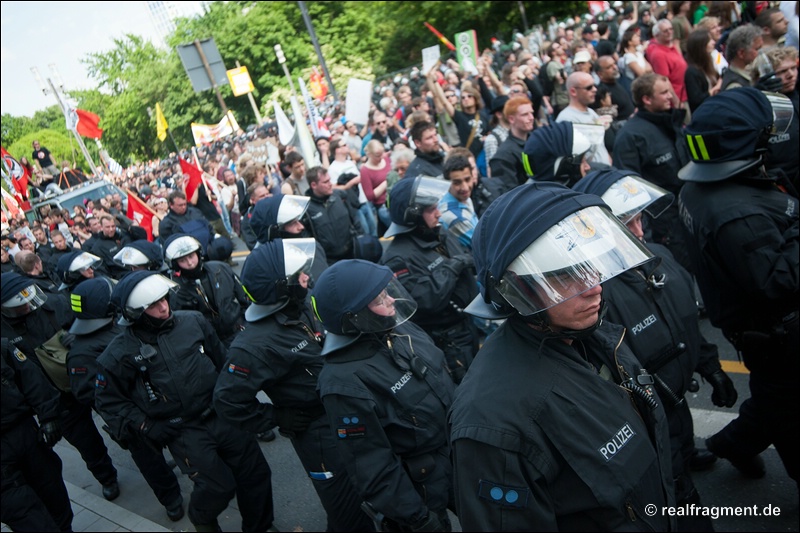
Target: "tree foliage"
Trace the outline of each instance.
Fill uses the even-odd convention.
[[[210,2],[201,16],[177,21],[175,31],[168,38],[169,50],[161,49],[133,34],[115,40],[111,50],[90,54],[83,60],[97,88],[69,93],[78,106],[102,117],[103,143],[111,155],[124,165],[138,160],[164,157],[175,149],[170,137],[163,143],[156,138],[155,103],[161,103],[173,137],[181,149],[192,145],[191,122],[215,124],[224,116],[213,90],[194,93],[175,47],[212,37],[228,70],[235,67],[237,61],[248,69],[255,88],[253,94],[263,116],[271,116],[273,99],[287,109],[290,90],[282,67],[277,60],[273,45],[281,43],[295,85],[299,76],[305,79],[319,62],[297,2]],[[411,2],[381,1],[372,2],[328,1],[305,2],[333,82],[342,100],[350,78],[369,79],[420,63],[421,49],[440,42],[423,24],[427,21],[452,41],[455,33],[469,29],[477,30],[479,48],[489,47],[492,36],[508,42],[515,31],[524,29],[519,4],[524,5],[529,26],[545,25],[551,15],[562,17],[586,11],[585,2],[489,2],[485,1],[439,2],[433,1]],[[30,155],[30,143],[36,136],[59,159],[72,159],[69,133],[59,106],[53,106],[30,117],[2,116],[2,142],[15,156]],[[243,127],[257,120],[246,95],[234,97],[228,84],[218,88],[226,104]],[[86,145],[98,164],[97,149],[89,139]]]

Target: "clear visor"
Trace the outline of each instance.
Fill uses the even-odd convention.
[[[770,133],[774,135],[784,134],[788,129],[792,121],[794,112],[794,108],[789,98],[782,94],[770,92],[764,92],[765,95],[769,101],[772,107],[773,117],[773,124]]]
[[[351,322],[361,333],[373,333],[387,331],[409,320],[417,310],[417,304],[398,280],[393,278],[383,290],[364,308],[350,317]]]
[[[176,239],[168,245],[165,251],[165,257],[169,260],[173,260],[181,258],[200,249],[200,242],[189,236],[184,236]]]
[[[646,211],[651,217],[656,218],[661,214],[672,204],[674,197],[671,193],[636,176],[627,176],[617,181],[602,195],[602,199],[608,204],[614,214],[623,224],[627,224],[633,217],[642,211]]]
[[[123,247],[114,257],[113,259],[116,264],[123,266],[141,266],[146,265],[149,261],[147,257],[141,251],[131,247]]]
[[[651,253],[607,210],[593,205],[570,215],[545,232],[509,265],[497,289],[519,313],[526,316],[546,310],[588,290],[611,278],[652,258]]]
[[[3,316],[14,318],[26,315],[41,307],[47,299],[46,295],[34,284],[27,287],[5,302],[0,307]]]
[[[69,271],[74,272],[84,272],[90,268],[95,268],[100,265],[102,261],[99,257],[87,252],[83,252],[72,260],[70,264]]]
[[[423,207],[427,207],[438,204],[447,192],[449,191],[450,183],[445,180],[427,177],[419,177],[416,189],[409,205],[418,205]]]
[[[139,282],[129,295],[125,306],[125,317],[132,320],[138,319],[145,310],[151,305],[159,301],[167,295],[171,289],[177,287],[177,283],[161,275],[152,275]]]
[[[304,273],[311,277],[311,269],[314,259],[316,251],[316,241],[312,238],[304,238],[302,239],[290,239],[282,241],[283,246],[285,275],[290,284],[298,282],[299,273]]]
[[[282,198],[278,209],[277,220],[277,225],[284,225],[299,219],[306,211],[310,202],[310,198],[308,197],[293,195],[287,195]]]

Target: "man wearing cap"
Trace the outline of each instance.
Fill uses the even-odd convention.
[[[72,392],[78,402],[93,409],[95,408],[95,393],[97,381],[97,359],[116,336],[122,332],[122,328],[114,320],[114,311],[109,302],[114,284],[106,278],[95,278],[78,285],[70,296],[70,303],[76,318],[69,331],[75,337],[67,357],[67,368]],[[166,462],[162,453],[147,445],[138,433],[129,432],[121,438],[112,436],[121,447],[129,451],[134,462],[159,501],[165,508],[169,519],[173,521],[180,520],[184,514],[181,493],[177,478]]]
[[[529,135],[534,130],[534,116],[532,103],[527,96],[517,95],[508,100],[504,106],[503,113],[509,126],[509,136],[502,142],[493,158],[489,159],[492,179],[498,179],[502,181],[507,191],[525,182],[528,178],[522,162],[523,149]]]
[[[783,95],[766,96],[755,88],[747,87],[721,93],[708,99],[696,112],[685,133],[693,159],[678,175],[686,182],[679,196],[681,219],[689,234],[688,245],[700,289],[712,324],[720,329],[741,355],[750,373],[750,397],[740,405],[739,416],[719,432],[706,440],[707,449],[729,461],[747,477],[758,478],[765,476],[764,461],[758,455],[773,443],[789,476],[797,482],[800,426],[800,398],[796,381],[800,348],[798,344],[800,257],[798,234],[800,206],[796,197],[787,193],[785,177],[770,176],[764,166],[770,136],[784,134],[791,121],[790,105]]]
[[[242,270],[242,282],[252,302],[245,315],[249,325],[233,342],[215,388],[214,403],[217,413],[234,426],[250,433],[263,434],[278,425],[282,435],[289,438],[328,516],[328,531],[359,531],[372,529],[372,523],[360,508],[362,500],[355,491],[336,447],[336,438],[317,392],[317,379],[324,363],[321,354],[324,330],[307,304],[307,293],[314,280],[310,277],[316,246],[314,239],[284,239],[277,238],[258,247],[248,258]],[[261,390],[268,395],[272,403],[261,403],[256,396]]]
[[[389,207],[392,223],[384,236],[394,238],[381,259],[381,264],[387,265],[419,305],[413,320],[431,336],[438,347],[443,351],[454,381],[459,383],[467,370],[477,349],[477,335],[471,319],[462,311],[478,291],[472,271],[472,256],[463,248],[454,235],[447,231],[441,231],[439,203],[450,188],[448,182],[428,177],[403,178],[392,189],[389,199]]]
[[[214,413],[212,399],[214,386],[224,361],[225,350],[214,330],[200,313],[192,311],[171,311],[167,294],[176,284],[159,274],[147,270],[128,273],[114,288],[111,301],[121,312],[126,328],[109,345],[98,359],[96,406],[116,438],[122,438],[130,432],[137,433],[158,451],[167,446],[183,473],[190,477],[194,486],[188,509],[188,516],[197,531],[219,531],[218,517],[236,494],[241,515],[243,531],[265,531],[273,525],[271,471],[254,437],[232,426]]]
[[[636,78],[632,84],[632,95],[638,111],[617,133],[613,149],[616,167],[634,171],[650,182],[677,196],[683,183],[678,179],[678,172],[689,160],[689,153],[682,130],[686,111],[680,108],[674,97],[670,80],[664,75],[649,73]],[[656,220],[645,218],[645,229],[649,241],[666,245],[682,266],[691,272],[692,268],[687,256],[677,211],[677,205],[673,205]]]
[[[61,391],[60,402],[61,421],[64,436],[80,453],[87,467],[102,487],[103,496],[110,501],[119,496],[120,492],[117,480],[117,473],[104,442],[94,422],[90,408],[78,402],[70,390],[69,381],[63,361],[53,361],[54,355],[69,349],[73,338],[67,331],[75,317],[66,296],[59,294],[44,295],[31,280],[15,273],[2,274],[2,332],[24,353],[34,355],[52,383]],[[31,300],[36,300],[39,305],[30,305]]]
[[[486,341],[456,393],[449,417],[453,456],[456,505],[462,528],[472,531],[521,530],[529,531],[645,529],[659,531],[675,529],[671,518],[660,513],[650,516],[648,503],[659,508],[673,504],[668,435],[663,407],[652,389],[652,378],[622,343],[624,329],[603,320],[604,308],[600,283],[650,259],[651,255],[617,222],[599,197],[580,194],[555,183],[524,184],[496,200],[481,218],[472,241],[481,293],[467,310],[482,318],[507,319]]]

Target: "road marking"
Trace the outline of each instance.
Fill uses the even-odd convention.
[[[736,373],[749,374],[749,371],[743,363],[739,361],[724,360],[720,360],[721,365],[723,370],[727,373]]]
[[[243,257],[247,256],[251,253],[248,249],[247,251],[236,251],[232,253],[232,257]]]

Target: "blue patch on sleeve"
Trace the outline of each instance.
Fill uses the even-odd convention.
[[[527,507],[530,496],[530,490],[526,487],[511,487],[488,481],[480,480],[478,490],[478,496],[493,503],[504,507],[521,508]]]
[[[103,374],[99,373],[96,375],[95,387],[99,389],[103,389],[107,386],[107,381]]]
[[[337,437],[341,439],[348,438],[362,438],[366,436],[366,426],[361,422],[361,418],[357,415],[349,415],[351,416],[338,417]]]

